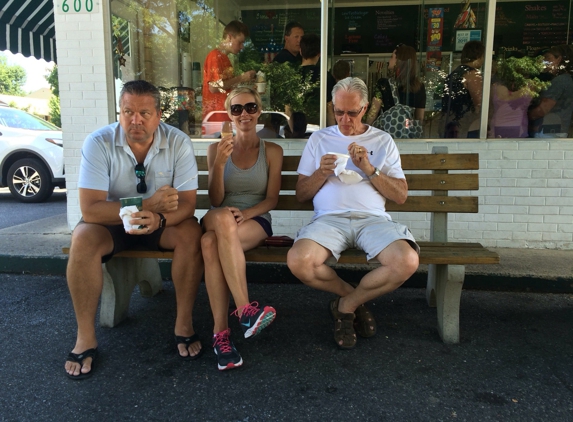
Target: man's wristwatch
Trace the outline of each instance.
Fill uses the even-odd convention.
[[[369,176],[367,177],[370,179],[374,179],[372,178],[376,177],[380,175],[380,170],[378,168],[374,167],[374,172]]]
[[[158,228],[164,228],[166,224],[166,219],[162,213],[157,213],[160,219],[159,226]]]

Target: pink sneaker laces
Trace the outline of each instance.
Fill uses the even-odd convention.
[[[219,346],[222,353],[230,353],[232,350],[230,343],[229,337],[230,333],[230,328],[215,334],[214,335],[213,347],[217,346],[218,345]]]
[[[242,306],[238,308],[229,315],[240,317],[244,316],[251,316],[255,314],[260,310],[258,302],[254,301],[249,304]],[[239,314],[240,313],[238,312],[242,310],[243,311]]]

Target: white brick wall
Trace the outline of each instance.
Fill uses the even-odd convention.
[[[573,142],[565,140],[528,140],[504,141],[495,140],[478,142],[450,141],[398,141],[398,147],[402,153],[430,153],[434,146],[447,146],[450,152],[468,153],[475,152],[480,153],[480,167],[479,214],[450,214],[448,236],[453,241],[478,241],[489,247],[545,248],[573,250],[573,172],[568,155],[573,148]],[[299,227],[309,221],[313,213],[293,213],[285,211],[272,211],[275,235],[295,235]],[[428,241],[430,234],[430,214],[408,213],[394,213],[393,218],[407,224],[418,240]],[[287,156],[299,154],[304,147],[304,141],[279,141]],[[194,141],[197,155],[205,155],[206,141]]]
[[[109,28],[108,2],[101,2],[99,13],[88,14],[64,15],[55,10],[55,22],[57,34],[57,42],[58,68],[65,164],[67,190],[67,203],[68,223],[71,228],[75,226],[81,217],[78,200],[77,183],[80,158],[80,149],[87,134],[111,122],[113,114],[113,91],[107,88],[112,85],[108,78],[106,62],[111,44],[105,35],[110,33]]]

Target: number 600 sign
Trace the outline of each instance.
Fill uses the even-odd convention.
[[[100,0],[60,0],[58,3],[57,11],[63,14],[98,13]]]

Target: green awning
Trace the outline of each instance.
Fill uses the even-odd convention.
[[[26,57],[34,57],[48,61],[56,61],[54,10],[53,0],[0,0],[0,51],[9,50],[15,54],[20,53]]]

